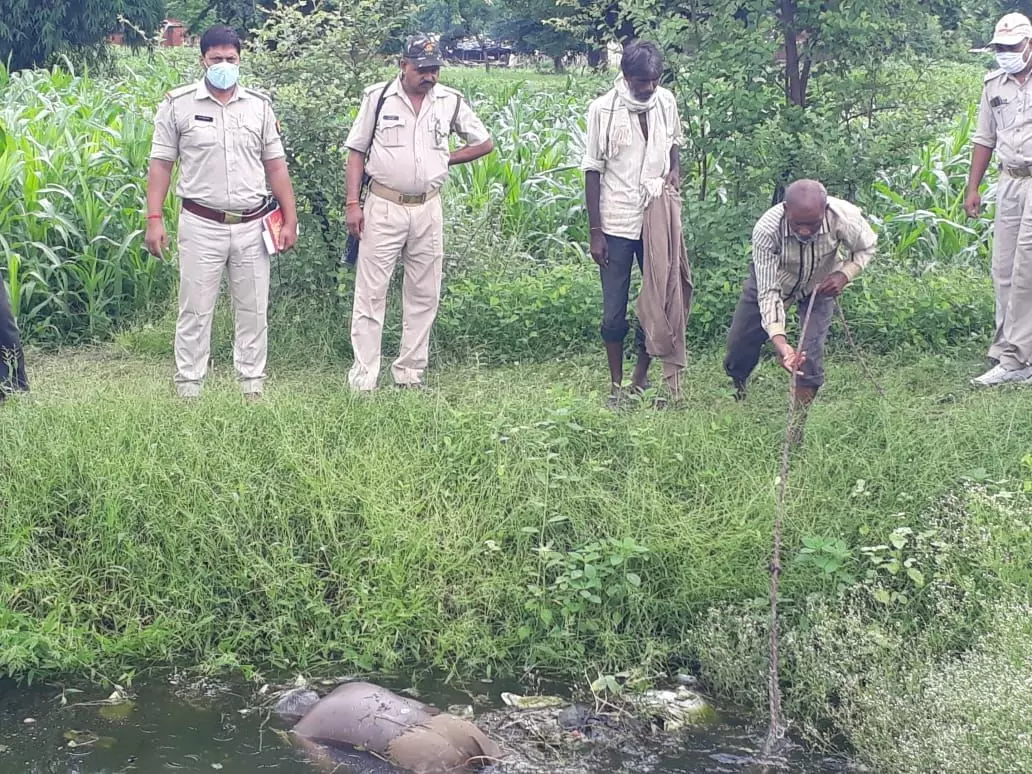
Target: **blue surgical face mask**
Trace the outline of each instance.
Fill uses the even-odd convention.
[[[221,62],[209,67],[206,72],[206,78],[213,87],[219,90],[228,90],[234,87],[237,83],[239,79],[239,65],[235,63]]]

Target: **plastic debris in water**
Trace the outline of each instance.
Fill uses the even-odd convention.
[[[689,725],[712,722],[716,716],[714,709],[702,696],[680,685],[676,690],[650,690],[630,699],[640,712],[659,720],[664,731],[674,731]]]
[[[534,710],[563,707],[568,703],[560,697],[552,696],[521,696],[513,693],[503,692],[501,696],[502,701],[508,706],[520,710]]]

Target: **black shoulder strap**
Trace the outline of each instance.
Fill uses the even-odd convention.
[[[365,161],[368,162],[372,146],[374,139],[379,117],[386,98],[386,92],[391,83],[387,83],[381,92],[375,107],[374,113],[373,130],[369,145],[366,152]]]
[[[457,94],[457,100],[449,126],[450,131],[457,134],[456,123],[457,117],[460,110],[463,99],[462,94]]]

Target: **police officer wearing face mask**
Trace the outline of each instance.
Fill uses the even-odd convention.
[[[989,46],[994,50],[999,68],[986,76],[979,110],[965,204],[968,217],[978,218],[981,205],[979,187],[995,149],[1000,166],[997,193],[992,264],[996,307],[996,331],[988,353],[992,368],[971,382],[977,386],[992,386],[1009,383],[1032,382],[1032,248],[1027,237],[1032,224],[1032,216],[1027,208],[1032,205],[1032,91],[1030,87],[1032,22],[1019,12],[1004,15],[997,24]]]
[[[238,84],[241,43],[234,29],[218,26],[207,30],[200,39],[201,61],[206,73],[201,81],[168,92],[156,114],[147,191],[147,249],[159,257],[169,245],[163,218],[163,205],[169,189],[174,163],[179,162],[177,193],[183,202],[178,227],[180,278],[179,311],[175,333],[176,387],[181,398],[198,397],[207,371],[212,319],[223,272],[227,271],[235,318],[234,363],[242,392],[248,400],[258,399],[263,389],[267,352],[267,311],[270,276],[270,257],[264,241],[262,219],[280,206],[283,226],[273,246],[288,251],[297,240],[297,212],[280,133],[268,95]]]
[[[823,348],[833,315],[835,300],[850,280],[855,279],[875,256],[877,237],[859,208],[849,202],[828,195],[823,185],[815,180],[797,180],[787,187],[784,202],[769,209],[757,222],[752,233],[752,262],[728,334],[724,367],[733,382],[738,400],[744,399],[747,380],[757,364],[762,346],[769,338],[784,368],[797,376],[795,399],[801,422],[823,381]],[[795,351],[787,339],[787,308],[795,303],[801,326],[812,298],[812,312],[800,352]],[[795,439],[801,442],[801,425],[795,429]]]

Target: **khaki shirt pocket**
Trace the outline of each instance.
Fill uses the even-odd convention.
[[[435,116],[433,121],[428,122],[428,130],[430,133],[431,146],[438,150],[449,150],[449,144],[450,128],[448,125],[448,118],[442,118],[439,114]]]
[[[205,150],[215,147],[219,142],[218,130],[214,121],[208,122],[202,121],[195,118],[191,118],[182,134],[181,147],[192,149]]]
[[[381,116],[377,130],[377,140],[383,147],[401,147],[405,144],[406,122],[404,118],[393,116]]]
[[[1004,103],[993,108],[993,115],[998,130],[1011,128],[1015,124],[1018,113],[1018,105],[1013,99],[1011,101]]]
[[[232,118],[230,125],[234,145],[239,149],[257,156],[261,153],[263,145],[263,127],[261,117],[253,115],[239,115]]]

